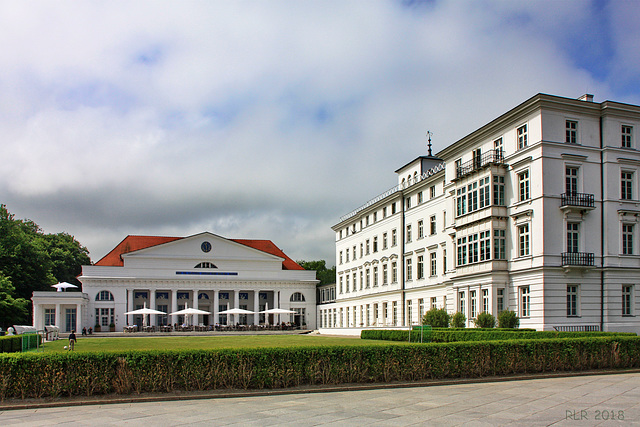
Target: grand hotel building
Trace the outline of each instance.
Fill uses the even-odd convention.
[[[480,312],[486,311],[496,315],[503,310],[515,310],[523,327],[550,330],[556,327],[579,326],[593,329],[640,332],[638,293],[640,284],[640,142],[636,136],[640,125],[640,107],[611,101],[595,103],[591,94],[575,99],[538,94],[436,154],[419,157],[396,170],[399,184],[341,218],[332,228],[335,232],[337,276],[335,299],[319,297],[318,322],[320,328],[357,328],[377,326],[405,326],[419,323],[422,314],[432,307],[445,307],[449,313],[464,312],[469,327]],[[323,295],[330,295],[330,289],[323,289]]]

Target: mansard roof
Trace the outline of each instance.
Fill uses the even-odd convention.
[[[149,236],[143,236],[129,235],[105,256],[94,264],[98,266],[124,266],[122,255],[128,253],[179,240],[185,237]],[[234,242],[284,259],[282,265],[282,270],[305,270],[290,258],[270,240],[229,239],[227,239]]]

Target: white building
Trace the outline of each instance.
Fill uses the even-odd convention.
[[[640,284],[640,142],[636,137],[640,124],[640,107],[609,101],[596,104],[590,94],[577,100],[538,94],[433,156],[421,156],[396,170],[399,184],[340,219],[335,226],[337,278],[336,302],[317,306],[320,328],[344,328],[418,324],[422,314],[432,307],[444,307],[451,313],[464,312],[469,326],[481,311],[497,314],[506,309],[517,311],[521,326],[543,330],[570,326],[608,330],[640,332],[638,292]]]
[[[106,330],[114,323],[116,331],[122,331],[126,325],[142,324],[142,317],[123,313],[145,307],[156,309],[165,313],[171,313],[187,307],[209,311],[212,315],[199,315],[196,324],[208,325],[235,323],[252,325],[277,322],[278,317],[258,313],[266,309],[277,308],[294,310],[297,314],[281,316],[282,321],[293,321],[304,328],[315,329],[316,284],[315,271],[306,271],[281,251],[275,244],[267,240],[239,240],[227,239],[207,232],[188,237],[128,236],[108,254],[93,265],[83,267],[81,276],[82,292],[33,292],[34,326],[42,330],[44,325],[54,324],[66,332],[99,325]],[[183,321],[169,315],[150,315],[150,325],[165,325]],[[219,312],[230,308],[242,308],[256,314],[220,316]]]

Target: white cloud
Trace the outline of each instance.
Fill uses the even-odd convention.
[[[636,6],[620,1],[598,10],[571,2],[430,2],[409,7],[394,1],[271,2],[136,2],[6,2],[0,4],[0,139],[0,158],[12,160],[0,165],[0,199],[16,216],[31,218],[50,232],[66,231],[75,235],[98,259],[129,233],[189,235],[206,230],[231,238],[269,238],[294,258],[324,258],[333,264],[333,233],[329,228],[338,218],[396,183],[393,170],[426,151],[425,130],[433,131],[435,152],[538,92],[576,97],[589,89],[599,101],[606,98],[638,103],[640,94],[612,81],[600,69],[591,71],[589,59],[571,52],[570,45],[582,35],[599,48],[609,74],[631,83],[638,74]],[[597,36],[589,29],[601,21],[603,25]]]

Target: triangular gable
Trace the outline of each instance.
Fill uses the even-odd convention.
[[[303,270],[305,269],[290,258],[270,240],[257,240],[235,239],[231,239],[233,241],[273,255],[284,258],[283,265],[283,270]]]
[[[124,266],[122,255],[127,253],[136,251],[182,239],[182,237],[145,236],[141,236],[129,235],[112,250],[106,255],[94,264],[100,266]]]

